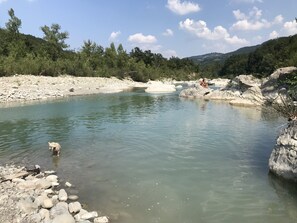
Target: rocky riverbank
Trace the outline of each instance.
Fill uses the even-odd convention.
[[[297,69],[296,67],[287,67],[278,69],[273,73],[269,77],[261,79],[256,78],[251,75],[240,75],[229,81],[226,87],[214,90],[209,88],[204,88],[199,85],[194,87],[183,90],[180,94],[181,97],[192,98],[196,98],[208,100],[217,100],[228,101],[231,105],[246,106],[260,106],[269,103],[281,102],[281,97],[285,97],[286,90],[285,86],[281,85],[279,80],[282,79],[296,71]],[[210,82],[215,84],[215,81],[210,81]]]
[[[275,146],[271,154],[269,161],[269,168],[271,172],[286,179],[290,180],[297,181],[297,120],[291,120],[288,124],[282,131],[277,138]]]
[[[146,92],[151,93],[164,93],[176,91],[175,85],[172,83],[161,81],[150,81],[146,83],[136,82],[132,80],[128,79],[121,80],[113,77],[112,78],[92,77],[78,77],[63,75],[65,76],[51,77],[44,76],[22,75],[16,75],[8,77],[0,77],[0,104],[13,105],[14,102],[27,102],[47,100],[55,99],[65,97],[83,95],[106,93],[115,93],[136,88],[146,88]]]
[[[17,75],[13,76],[0,78],[0,103],[19,102],[54,99],[64,97],[82,95],[102,93],[112,93],[119,92],[136,87],[146,87],[147,84],[131,81],[133,80],[120,80],[116,78],[87,77],[61,76],[57,77],[37,76],[29,75]]]
[[[77,200],[79,196],[66,193],[68,188],[72,187],[71,183],[67,182],[63,185],[60,185],[58,176],[52,171],[47,171],[41,172],[38,166],[30,170],[23,167],[9,166],[0,166],[0,222],[3,223],[93,223],[106,223],[110,220],[105,216],[98,216],[98,211],[92,211],[90,212],[84,209],[82,204]]]

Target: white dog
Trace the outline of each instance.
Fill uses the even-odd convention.
[[[59,143],[55,142],[48,142],[49,148],[49,150],[51,150],[53,155],[59,156],[60,155],[61,147]]]

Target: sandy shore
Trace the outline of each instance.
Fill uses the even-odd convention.
[[[149,84],[136,82],[129,80],[120,80],[116,78],[87,77],[60,76],[58,77],[34,76],[30,75],[16,75],[9,77],[0,77],[0,103],[23,102],[29,101],[44,100],[59,98],[70,96],[104,93],[113,93],[131,89],[135,87],[147,87]]]

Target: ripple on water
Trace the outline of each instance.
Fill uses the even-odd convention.
[[[117,94],[101,95],[69,99],[65,101],[37,104],[10,109],[1,108],[0,127],[0,163],[9,162],[39,164],[48,169],[55,169],[62,178],[76,185],[83,203],[87,203],[90,208],[112,217],[113,222],[129,223],[144,222],[184,222],[188,223],[201,222],[296,222],[297,216],[290,213],[296,205],[297,194],[286,196],[292,189],[267,176],[267,160],[273,146],[277,127],[283,122],[276,116],[269,116],[261,111],[232,107],[225,103],[218,103],[199,101],[190,101],[179,99],[176,94],[158,95],[149,95],[141,91]],[[62,146],[62,153],[60,158],[51,158],[47,145],[47,141],[59,141]]]

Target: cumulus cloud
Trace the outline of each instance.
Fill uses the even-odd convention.
[[[276,16],[273,22],[275,24],[279,24],[283,23],[283,21],[284,19],[282,15],[277,15],[279,16]]]
[[[137,33],[132,35],[131,34],[128,38],[129,43],[130,42],[133,47],[138,47],[142,49],[143,50],[150,50],[154,52],[155,52],[159,51],[162,47],[161,45],[157,44],[157,40],[155,36],[151,35],[145,35],[141,33]]]
[[[165,32],[162,33],[163,36],[173,36],[173,31],[170,29],[166,29]]]
[[[200,11],[200,6],[198,4],[191,2],[187,1],[175,0],[168,0],[167,3],[166,7],[170,9],[173,12],[179,15],[183,15],[191,13]]]
[[[146,36],[141,33],[137,33],[133,35],[131,35],[129,36],[128,41],[132,43],[145,44],[151,44],[157,42],[157,41],[156,37],[152,35],[148,35]]]
[[[116,32],[112,32],[110,35],[109,40],[110,42],[114,42],[117,41],[118,38],[121,33],[122,32],[118,31]]]
[[[239,10],[234,10],[233,13],[234,17],[235,15],[236,20],[243,20],[247,18],[246,15]]]
[[[278,32],[274,30],[274,31],[269,34],[269,39],[274,39],[279,37],[279,36]]]
[[[292,35],[296,34],[297,32],[297,24],[296,20],[292,20],[294,21],[285,22],[283,27],[287,34]]]
[[[246,31],[253,30],[259,30],[265,28],[269,28],[273,25],[281,24],[283,22],[283,18],[282,15],[280,15],[276,16],[272,22],[267,21],[267,20],[262,18],[262,10],[258,9],[257,7],[253,7],[253,9],[247,14],[243,13],[239,10],[234,10],[233,13],[234,17],[236,18],[237,22],[232,25],[231,29],[236,30],[242,30]]]
[[[208,28],[206,22],[201,20],[197,21],[195,21],[191,19],[187,19],[184,21],[179,23],[179,27],[184,30],[197,36],[197,37],[209,40],[223,40],[227,43],[230,44],[243,45],[248,44],[248,41],[244,39],[241,39],[236,36],[231,36],[225,28],[221,26],[216,26],[213,30],[213,31]]]

